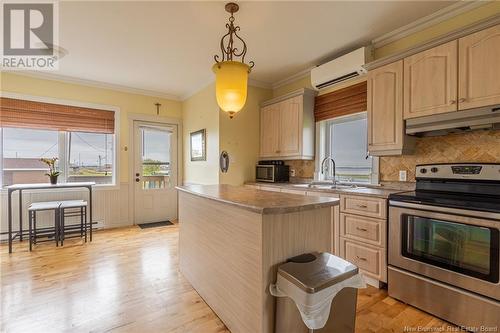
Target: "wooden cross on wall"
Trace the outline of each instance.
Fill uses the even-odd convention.
[[[159,115],[160,111],[160,108],[161,104],[157,102],[158,103],[153,104],[156,106],[157,110],[155,111],[157,111],[157,115]]]

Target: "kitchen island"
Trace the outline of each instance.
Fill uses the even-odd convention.
[[[275,301],[268,291],[269,284],[275,281],[277,267],[288,258],[307,252],[316,251],[331,251],[333,242],[333,206],[339,205],[339,200],[335,198],[313,196],[309,197],[293,194],[263,191],[240,186],[220,185],[187,185],[178,187],[179,193],[179,218],[180,232],[179,247],[180,269],[183,274],[202,297],[233,333],[244,332],[269,333],[274,331],[274,307]]]

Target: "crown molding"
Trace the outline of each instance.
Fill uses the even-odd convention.
[[[276,89],[283,86],[303,78],[308,76],[309,74],[310,76],[310,72],[313,67],[309,67],[299,72],[285,78],[281,80],[275,82],[271,85],[272,89]]]
[[[273,87],[274,86],[270,83],[253,79],[249,79],[248,81],[248,85],[250,86],[267,89],[272,89]]]
[[[459,28],[437,37],[413,46],[400,52],[383,57],[364,65],[364,68],[369,71],[388,64],[398,61],[407,57],[446,43],[466,36],[491,27],[500,24],[500,14],[498,14],[476,22],[464,27]]]
[[[492,0],[485,1],[483,0],[475,0],[473,1],[460,1],[410,23],[404,26],[392,31],[372,40],[372,43],[375,49],[386,45],[435,25],[466,12],[470,11],[474,9],[492,2]]]
[[[55,81],[80,85],[96,88],[106,89],[111,90],[128,93],[161,98],[177,101],[181,100],[179,96],[162,92],[131,87],[97,81],[77,78],[73,77],[49,73],[42,72],[28,71],[10,71],[12,74],[42,79],[52,80]]]

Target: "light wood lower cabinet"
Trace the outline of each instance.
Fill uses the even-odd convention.
[[[363,243],[340,237],[340,255],[348,261],[352,262],[357,266],[367,275],[382,282],[387,282],[387,273],[386,250],[385,248],[370,246]]]
[[[386,219],[387,215],[386,200],[381,198],[361,196],[355,195],[341,195],[340,197],[341,201],[340,204],[342,212],[383,219]]]
[[[382,198],[353,195],[341,195],[338,239],[333,241],[339,243],[339,252],[340,256],[356,265],[370,278],[367,282],[377,287],[380,287],[380,282],[387,283],[387,261],[386,257],[387,249],[387,200]]]
[[[386,224],[384,220],[362,216],[342,213],[340,216],[340,237],[349,238],[380,247],[385,247],[386,241]]]

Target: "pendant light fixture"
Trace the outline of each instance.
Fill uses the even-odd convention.
[[[220,45],[222,56],[220,59],[219,55],[214,55],[215,63],[212,68],[216,76],[216,97],[218,105],[223,111],[228,113],[230,118],[233,118],[234,114],[241,110],[245,104],[247,96],[248,75],[253,67],[255,62],[245,63],[245,57],[247,50],[246,42],[237,34],[241,27],[234,25],[234,18],[233,14],[239,10],[239,6],[235,3],[226,3],[225,10],[231,14],[229,21],[226,25],[228,32],[221,38]],[[234,43],[241,44],[240,48]],[[236,58],[240,58],[239,62]]]

